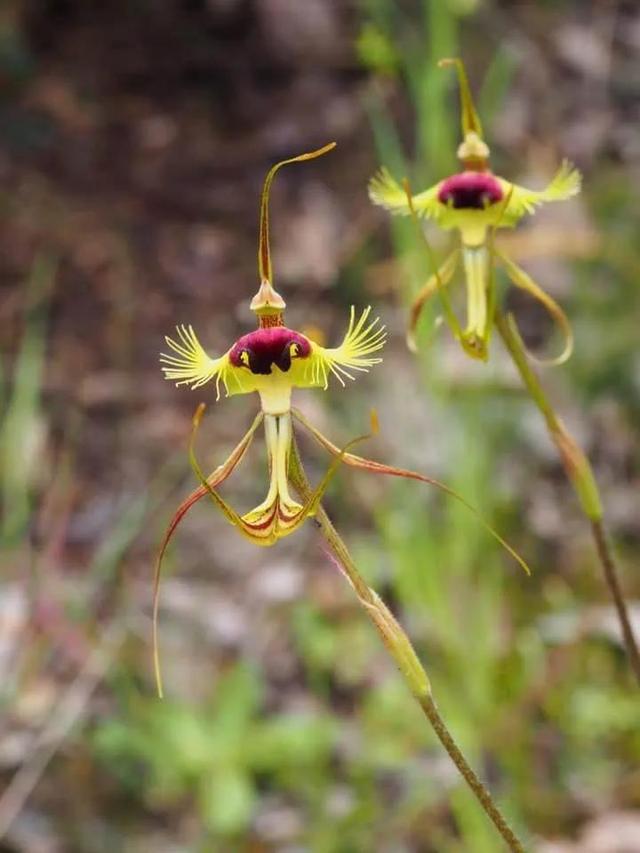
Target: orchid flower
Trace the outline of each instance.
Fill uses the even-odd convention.
[[[434,485],[458,499],[477,515],[477,511],[448,486],[416,472],[395,468],[349,453],[357,438],[341,450],[309,423],[291,404],[292,389],[319,388],[327,390],[331,376],[343,386],[382,360],[377,354],[384,345],[387,333],[378,318],[372,318],[370,306],[358,314],[353,306],[343,341],[335,348],[326,348],[284,324],[285,302],[274,288],[269,245],[269,193],[274,176],[283,165],[312,159],[332,150],[334,142],[322,148],[278,163],[266,175],[261,202],[258,260],[260,286],[249,306],[257,316],[258,328],[239,338],[223,355],[215,357],[208,354],[200,342],[192,326],[178,326],[175,337],[165,338],[170,353],[161,355],[162,370],[168,380],[197,389],[212,383],[218,401],[223,390],[227,396],[257,392],[261,409],[249,429],[225,461],[208,476],[202,472],[194,451],[194,439],[204,411],[204,404],[199,405],[193,420],[190,460],[200,484],[182,503],[173,516],[162,542],[156,568],[154,591],[154,658],[158,692],[162,695],[157,643],[158,594],[162,559],[175,530],[189,509],[206,495],[241,533],[256,545],[269,546],[298,529],[306,519],[316,514],[330,480],[341,463],[372,472],[413,479]],[[268,459],[269,478],[266,497],[253,510],[241,515],[224,500],[217,490],[243,459],[260,425],[264,427]],[[334,459],[320,483],[300,503],[290,494],[292,482],[298,493],[302,475],[292,425],[294,417]],[[520,564],[528,571],[526,564],[486,521],[479,517],[481,522]],[[373,432],[377,426],[372,415]]]
[[[442,297],[447,323],[466,352],[476,359],[487,360],[495,297],[492,270],[494,259],[503,266],[511,283],[532,295],[545,307],[562,330],[565,340],[562,352],[551,363],[560,364],[570,356],[573,345],[571,326],[563,310],[528,274],[492,243],[494,229],[515,227],[525,215],[532,214],[542,204],[571,198],[580,191],[581,173],[565,160],[547,186],[539,191],[527,189],[494,174],[489,167],[489,149],[483,138],[482,126],[472,98],[464,64],[460,59],[444,59],[439,66],[455,65],[460,85],[462,142],[457,151],[463,169],[413,196],[383,168],[369,183],[370,200],[395,214],[414,215],[433,220],[441,229],[458,231],[459,243],[436,270],[418,294],[412,306],[408,337],[411,348],[415,349],[415,330],[423,305],[438,291]],[[462,328],[452,310],[446,290],[462,258],[466,282],[467,298],[466,327]]]
[[[616,610],[629,662],[640,685],[640,643],[636,640],[619,576],[619,569],[604,526],[602,499],[589,459],[556,412],[530,363],[534,358],[527,350],[513,317],[504,313],[496,303],[494,269],[500,263],[512,284],[530,294],[545,307],[564,335],[564,347],[558,356],[546,364],[561,364],[571,356],[573,336],[569,320],[560,306],[522,269],[495,244],[495,232],[501,228],[512,228],[544,203],[570,199],[581,190],[581,173],[565,160],[547,186],[539,191],[529,190],[494,174],[489,167],[489,149],[483,138],[482,126],[473,102],[464,65],[460,59],[444,59],[439,66],[455,66],[459,81],[463,140],[457,152],[464,170],[446,178],[423,192],[413,195],[407,182],[397,183],[385,168],[369,182],[370,200],[396,214],[410,214],[418,225],[418,216],[433,220],[441,229],[458,231],[459,243],[440,265],[435,262],[424,231],[420,229],[434,272],[419,292],[412,305],[407,337],[410,348],[415,349],[415,331],[423,306],[436,292],[440,295],[446,321],[468,355],[486,362],[491,331],[495,326],[521,378],[526,391],[544,418],[550,437],[557,447],[564,468],[591,528],[596,552]],[[462,257],[467,293],[467,322],[463,330],[454,312],[447,290]]]

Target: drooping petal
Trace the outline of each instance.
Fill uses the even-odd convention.
[[[418,321],[425,304],[438,292],[442,295],[446,286],[450,283],[458,264],[460,255],[459,249],[455,249],[429,278],[424,286],[420,289],[411,306],[409,322],[407,332],[407,345],[413,352],[418,351],[415,337]],[[461,333],[460,327],[447,299],[445,303],[445,315],[449,325],[455,337],[459,337]]]
[[[384,346],[386,339],[386,330],[377,317],[370,321],[371,306],[368,306],[356,321],[355,307],[352,305],[348,329],[340,346],[333,348],[326,348],[311,342],[311,352],[308,358],[301,360],[296,383],[299,387],[320,387],[327,388],[329,375],[333,374],[344,387],[346,378],[354,381],[355,377],[351,371],[367,372],[370,367],[382,361],[381,357],[373,357],[373,353],[377,352]]]
[[[574,340],[572,327],[566,314],[557,302],[547,293],[521,268],[503,253],[498,250],[494,249],[496,255],[504,266],[509,277],[513,284],[525,291],[542,304],[546,309],[559,328],[564,338],[564,346],[559,355],[551,359],[540,359],[528,352],[529,357],[540,364],[551,366],[557,366],[566,362],[572,353]]]
[[[374,473],[414,480],[432,485],[457,500],[471,512],[498,543],[511,555],[527,574],[531,574],[529,567],[525,561],[483,517],[479,511],[455,490],[443,483],[433,478],[408,469],[396,468],[343,451],[340,459],[347,465]],[[308,421],[300,411],[294,408],[292,412],[293,417],[306,428],[321,446],[334,456],[342,451]]]
[[[369,197],[373,203],[382,207],[394,214],[409,215],[410,210],[405,191],[401,184],[393,178],[386,167],[382,167],[369,183]],[[412,197],[414,207],[418,215],[438,221],[447,209],[439,200],[438,196],[442,182],[439,183]]]
[[[541,191],[531,190],[508,182],[503,179],[499,179],[502,185],[505,196],[509,195],[508,202],[500,217],[499,227],[513,227],[525,214],[533,214],[538,206],[547,202],[567,200],[580,192],[582,179],[581,174],[568,160],[564,160],[549,184]]]
[[[188,496],[180,505],[172,518],[161,543],[155,567],[153,589],[153,646],[154,668],[158,693],[161,698],[163,694],[158,647],[158,634],[157,629],[158,621],[159,591],[163,558],[175,531],[190,508],[208,493],[208,488],[202,484]],[[262,422],[264,416],[260,412],[249,429],[224,462],[206,478],[206,483],[212,487],[216,487],[226,480],[242,460],[252,441],[256,430]]]

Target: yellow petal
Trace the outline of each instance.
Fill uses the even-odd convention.
[[[371,306],[367,306],[357,321],[354,307],[352,305],[348,329],[340,346],[333,348],[325,348],[311,342],[311,352],[308,357],[299,361],[301,374],[295,379],[297,387],[320,387],[327,388],[329,375],[333,374],[344,387],[346,379],[354,380],[353,371],[367,372],[370,367],[382,361],[381,357],[371,357],[382,348],[387,340],[385,328],[377,317],[370,321]]]
[[[580,192],[582,179],[581,174],[569,161],[565,159],[551,181],[543,190],[537,191],[528,189],[508,182],[503,179],[499,179],[504,193],[508,200],[506,205],[501,213],[500,220],[496,223],[498,227],[509,227],[514,225],[525,215],[535,213],[536,208],[542,204],[549,202],[560,201],[568,199]]]
[[[216,399],[220,398],[221,385],[228,397],[237,394],[250,393],[257,390],[255,378],[251,372],[232,364],[229,357],[231,349],[221,357],[213,358],[208,355],[200,343],[191,325],[187,326],[182,325],[177,327],[177,341],[167,336],[165,339],[173,354],[161,354],[160,359],[165,378],[179,385],[188,385],[194,390],[215,379],[216,383]]]
[[[227,395],[229,391],[227,385],[227,371],[231,367],[227,353],[219,358],[211,358],[206,352],[200,343],[191,325],[187,326],[181,325],[176,328],[178,339],[165,338],[167,344],[174,354],[161,354],[160,360],[163,365],[162,369],[166,379],[173,381],[178,385],[187,384],[194,390],[215,378],[218,398],[220,394],[220,382],[224,385]]]
[[[369,197],[372,202],[388,210],[393,214],[410,215],[410,210],[405,191],[401,184],[394,179],[386,167],[382,167],[376,175],[369,182]],[[440,182],[430,188],[412,197],[413,205],[417,214],[438,221],[447,209],[438,199],[438,194]]]

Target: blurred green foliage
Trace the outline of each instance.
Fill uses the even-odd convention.
[[[31,277],[25,288],[25,310],[24,329],[9,385],[8,376],[0,393],[0,454],[2,517],[0,528],[0,550],[17,545],[24,537],[32,511],[31,501],[35,478],[38,476],[42,450],[40,427],[41,390],[46,341],[46,317],[49,295],[55,275],[55,263],[49,258],[41,257],[34,266]]]
[[[246,831],[257,805],[259,778],[266,777],[281,790],[290,791],[303,801],[317,797],[316,780],[325,774],[332,744],[335,739],[336,724],[329,716],[309,713],[287,714],[266,719],[261,716],[261,684],[258,676],[241,663],[219,679],[210,702],[200,707],[188,706],[177,701],[149,702],[135,695],[121,710],[120,716],[108,721],[96,731],[95,742],[97,753],[133,796],[141,796],[151,808],[171,808],[182,802],[185,797],[195,797],[195,805],[212,839],[233,837]]]

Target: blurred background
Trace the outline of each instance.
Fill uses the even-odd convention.
[[[449,0],[127,0],[5,0],[0,7],[0,503],[0,850],[7,853],[271,853],[491,853],[501,848],[497,837],[433,737],[348,588],[321,549],[313,524],[268,550],[251,547],[204,502],[188,515],[168,556],[160,615],[166,699],[156,700],[151,666],[151,581],[156,547],[176,506],[193,486],[186,450],[192,412],[201,399],[212,404],[200,432],[200,461],[210,471],[226,456],[257,412],[257,397],[215,401],[208,386],[194,393],[163,381],[157,356],[176,323],[193,323],[209,352],[221,353],[254,325],[247,304],[257,285],[255,257],[259,191],[270,164],[335,139],[339,148],[322,159],[282,170],[271,197],[275,282],[289,304],[288,325],[340,340],[350,304],[373,304],[391,330],[384,362],[352,387],[298,393],[297,405],[338,444],[365,430],[371,406],[379,411],[382,431],[365,452],[393,464],[416,467],[457,487],[513,543],[534,569],[528,579],[463,507],[425,487],[342,469],[325,503],[365,574],[404,622],[427,666],[443,716],[532,850],[544,853],[635,853],[640,850],[640,696],[632,683],[588,532],[542,424],[495,339],[489,366],[468,361],[432,313],[421,323],[421,355],[412,357],[403,345],[408,302],[429,270],[410,223],[394,221],[368,203],[365,183],[381,162],[420,189],[454,170],[459,118],[455,76],[436,67],[438,58],[461,54],[467,64],[498,174],[540,188],[566,155],[584,171],[586,187],[578,199],[542,211],[509,238],[509,252],[561,302],[573,321],[578,343],[571,362],[542,376],[551,397],[595,463],[630,602],[640,624],[639,363],[640,8],[636,2]],[[249,508],[265,496],[265,460],[258,444],[224,491],[237,508]],[[508,296],[530,348],[545,353],[557,345],[545,315],[527,300]],[[327,460],[303,439],[308,470],[317,480]],[[431,235],[436,253],[446,249],[442,236]]]

